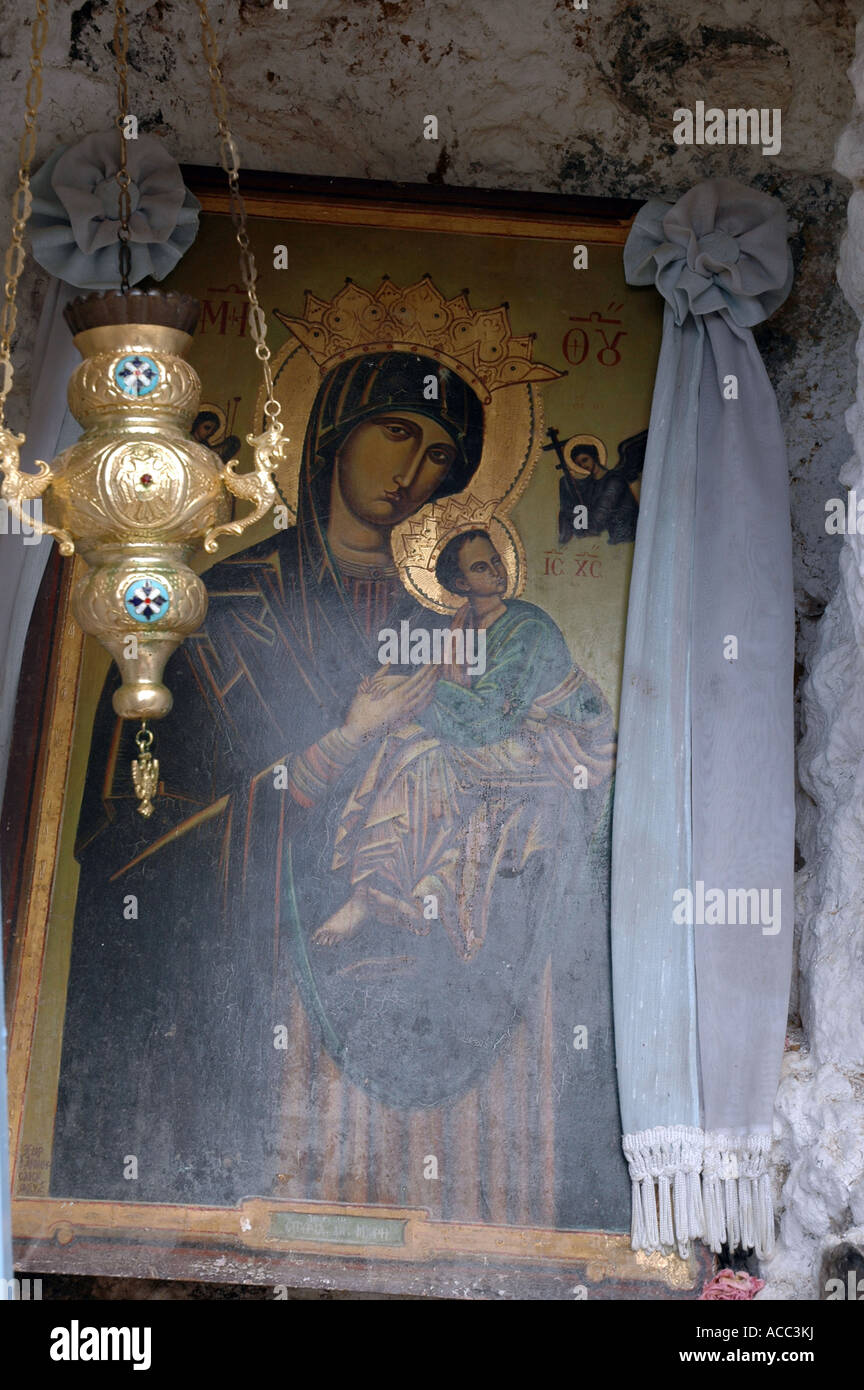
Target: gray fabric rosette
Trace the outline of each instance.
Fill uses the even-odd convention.
[[[787,239],[786,211],[778,200],[730,179],[718,178],[694,186],[672,206],[659,198],[649,200],[637,214],[624,251],[625,274],[630,284],[647,285],[653,282],[674,311],[676,325],[681,326],[688,314],[699,315],[725,311],[739,327],[751,328],[771,315],[785,300],[792,286],[793,270]]]
[[[30,224],[32,250],[36,260],[56,277],[81,289],[102,290],[119,286],[119,189],[114,177],[119,167],[119,132],[112,130],[89,135],[77,144],[55,150],[31,180],[33,203]],[[161,281],[174,267],[196,238],[200,205],[184,184],[179,166],[155,136],[143,134],[126,142],[126,159],[130,180],[130,221],[131,285],[148,276]]]

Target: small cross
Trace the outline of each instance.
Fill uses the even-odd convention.
[[[167,600],[163,594],[153,588],[149,581],[145,581],[131,596],[131,601],[135,608],[144,618],[151,619],[157,616]]]
[[[129,360],[119,374],[127,385],[131,386],[140,393],[140,388],[149,386],[157,375],[151,364],[138,357]]]

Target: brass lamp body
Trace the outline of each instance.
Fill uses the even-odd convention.
[[[15,514],[57,539],[63,555],[79,551],[89,568],[72,591],[72,610],[79,624],[111,653],[124,679],[112,698],[116,713],[126,719],[155,720],[169,713],[173,698],[162,680],[166,661],[187,636],[201,627],[207,608],[207,589],[188,564],[192,553],[202,547],[214,551],[219,533],[240,534],[268,511],[278,495],[273,476],[287,441],[273,419],[261,435],[246,437],[255,450],[252,471],[235,474],[236,460],[224,465],[214,452],[188,435],[200,402],[200,378],[185,358],[198,306],[186,296],[135,290],[79,299],[66,312],[82,360],[68,382],[69,407],[85,432],[49,466],[40,462],[36,475],[18,469],[19,437],[0,429],[0,494]],[[231,520],[230,493],[254,505],[241,520]],[[26,503],[43,498],[43,517],[25,515]],[[131,322],[136,310],[162,322]]]
[[[68,383],[69,408],[84,428],[82,437],[53,461],[53,478],[43,498],[44,516],[52,528],[69,534],[90,568],[73,589],[72,608],[79,625],[106,646],[124,677],[113,701],[116,713],[125,718],[154,719],[169,713],[173,698],[161,679],[167,660],[184,638],[201,627],[207,608],[206,588],[187,562],[205,534],[228,519],[231,510],[216,454],[188,436],[200,399],[200,378],[184,357],[193,338],[188,333],[158,324],[109,324],[79,332],[73,339],[83,358]]]

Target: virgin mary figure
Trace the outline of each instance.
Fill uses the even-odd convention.
[[[56,1195],[129,1200],[123,1158],[137,1155],[137,1200],[229,1205],[249,1195],[426,1206],[442,1217],[613,1228],[626,1222],[627,1184],[620,1157],[609,1002],[603,790],[576,797],[557,844],[498,875],[483,948],[470,963],[453,952],[443,932],[411,939],[387,921],[334,952],[314,949],[312,935],[340,907],[345,887],[332,865],[343,806],[382,741],[424,711],[434,691],[425,671],[370,692],[380,629],[418,621],[417,603],[403,589],[390,552],[390,531],[429,503],[465,490],[478,467],[483,443],[483,405],[462,376],[419,352],[381,350],[344,360],[324,375],[310,414],[303,450],[296,525],[215,566],[205,577],[211,600],[206,625],[181,651],[170,674],[176,709],[158,733],[165,780],[149,822],[137,816],[127,778],[133,730],[112,717],[110,676],[97,715],[75,849],[80,864],[50,1190]],[[573,1051],[575,1027],[587,1029],[588,1050]],[[430,1154],[441,1177],[426,1182]]]

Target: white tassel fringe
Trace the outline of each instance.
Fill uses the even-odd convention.
[[[687,1126],[663,1126],[624,1136],[623,1144],[632,1182],[631,1248],[652,1251],[676,1249],[683,1258],[689,1253],[691,1239],[703,1239],[715,1253],[726,1243],[731,1247],[753,1248],[760,1259],[772,1252],[774,1240],[774,1218],[768,1164],[771,1140],[769,1135],[732,1137]]]
[[[700,1129],[687,1126],[666,1126],[624,1136],[623,1145],[628,1162],[632,1184],[633,1212],[631,1242],[632,1248],[654,1251],[675,1246],[682,1257],[688,1253],[690,1239],[701,1237],[704,1224],[699,1176],[702,1163],[704,1136]]]
[[[714,1252],[718,1252],[725,1241],[732,1249],[739,1245],[754,1249],[758,1258],[770,1255],[774,1244],[774,1217],[768,1164],[771,1142],[770,1134],[738,1137],[709,1133],[705,1137],[705,1147],[702,1178],[703,1199],[706,1213],[705,1241]]]

